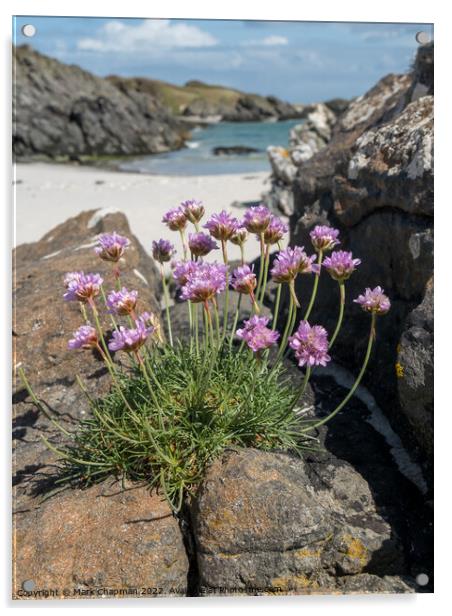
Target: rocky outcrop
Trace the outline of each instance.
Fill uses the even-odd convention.
[[[218,146],[213,148],[212,151],[213,155],[217,156],[228,155],[246,155],[252,153],[256,153],[260,151],[255,148],[247,146],[239,145],[234,146]]]
[[[268,146],[267,152],[272,171],[270,191],[263,198],[264,202],[273,210],[278,210],[288,216],[294,213],[292,184],[300,166],[328,144],[331,138],[333,128],[336,122],[337,116],[326,104],[320,103],[313,106],[311,110],[307,113],[305,122],[292,128],[289,134],[289,148],[283,148],[279,146]]]
[[[388,75],[367,93],[351,102],[334,126],[329,144],[299,167],[293,185],[294,213],[291,219],[291,243],[310,246],[309,232],[315,224],[329,224],[340,229],[343,249],[353,251],[354,255],[362,259],[362,264],[347,284],[347,315],[342,332],[336,343],[334,357],[357,368],[363,354],[369,319],[350,301],[367,286],[382,285],[391,298],[392,308],[389,314],[379,320],[376,349],[367,378],[367,383],[393,424],[429,469],[431,427],[426,430],[426,423],[431,421],[433,392],[429,375],[430,361],[424,356],[426,379],[419,374],[420,366],[413,367],[413,357],[398,358],[398,344],[407,345],[408,333],[401,343],[402,334],[410,325],[404,325],[410,313],[422,302],[433,271],[433,46],[420,47],[413,71],[406,75]],[[337,313],[337,285],[326,276],[321,281],[317,305],[311,318],[313,322],[320,322],[332,331]],[[423,410],[410,409],[408,390],[413,392],[423,381],[425,386],[419,403]],[[406,385],[398,363],[403,364],[402,358],[412,366]],[[301,280],[298,290],[300,297],[307,297],[310,291],[306,280]],[[433,306],[427,301],[424,307],[431,321]],[[425,352],[429,354],[430,337],[428,333]],[[411,354],[415,348],[411,342]]]
[[[273,96],[266,97],[255,94],[248,94],[236,92],[236,96],[231,96],[225,97],[219,100],[213,100],[207,97],[196,98],[185,107],[183,111],[183,117],[189,117],[193,116],[203,118],[215,116],[220,117],[221,121],[240,122],[249,121],[282,120],[297,118],[300,114],[294,106]]]
[[[99,259],[92,251],[97,234],[114,230],[129,237],[132,241],[122,268],[122,280],[124,285],[138,290],[141,306],[155,312],[159,307],[156,297],[159,287],[158,278],[153,262],[133,235],[123,214],[98,211],[85,212],[53,229],[37,242],[18,246],[14,253],[14,310],[13,329],[15,381],[13,404],[13,436],[14,450],[13,483],[15,487],[15,508],[20,509],[28,508],[28,499],[33,497],[41,482],[45,486],[48,479],[40,473],[54,459],[39,437],[44,433],[55,444],[61,435],[36,408],[27,393],[17,373],[19,366],[23,369],[33,388],[66,429],[70,428],[87,413],[86,397],[76,384],[76,374],[81,376],[89,392],[99,394],[107,391],[110,381],[106,368],[96,353],[69,351],[66,344],[73,333],[83,322],[78,305],[63,300],[63,278],[65,273],[72,271],[94,271],[102,274],[107,292],[114,284],[111,265]],[[110,332],[112,325],[105,315],[104,329]]]
[[[229,452],[212,464],[194,502],[192,514],[201,593],[300,594],[355,591],[362,592],[412,592],[413,582],[405,581],[399,574],[404,571],[404,557],[400,540],[378,511],[367,482],[345,462],[311,464],[285,454],[271,453],[250,449]]]
[[[124,156],[168,151],[183,146],[185,130],[157,99],[148,93],[120,89],[106,79],[99,78],[74,65],[67,65],[41,54],[27,46],[13,48],[14,78],[13,101],[13,152],[16,159],[43,157],[77,159],[86,157]]]
[[[433,277],[426,285],[425,295],[422,301],[407,317],[404,329],[397,348],[398,396],[403,413],[413,442],[430,460],[433,456],[433,391],[434,385],[433,362],[434,358],[433,301]]]
[[[67,489],[41,503],[36,503],[33,509],[17,513],[14,517],[14,571],[13,588],[14,598],[47,598],[36,593],[55,589],[56,594],[49,598],[129,598],[186,595],[187,587],[188,562],[178,522],[162,497],[150,493],[146,487],[122,486],[120,482],[106,481],[87,489]]]

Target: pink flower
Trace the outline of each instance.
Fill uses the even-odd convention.
[[[69,340],[68,345],[68,349],[77,349],[79,348],[88,349],[97,347],[99,343],[97,333],[95,328],[90,325],[81,325],[73,334],[73,338]]]
[[[68,288],[72,282],[80,280],[81,275],[82,277],[84,273],[81,271],[78,272],[69,272],[65,274],[64,279],[64,285],[67,289]]]
[[[189,239],[188,244],[192,255],[200,257],[209,254],[213,249],[218,249],[218,245],[216,243],[209,235],[202,232],[197,232],[199,233],[189,234]]]
[[[289,282],[295,279],[298,274],[318,273],[319,269],[317,265],[313,263],[316,259],[315,255],[309,256],[306,254],[303,247],[294,246],[296,247],[288,247],[287,249],[280,251],[275,259],[273,266],[271,270],[271,275],[274,281],[280,283]]]
[[[324,252],[330,250],[335,246],[340,243],[337,238],[339,234],[338,230],[328,226],[317,225],[310,233],[311,241],[315,249],[318,251],[322,250]]]
[[[153,258],[157,261],[162,264],[171,260],[171,258],[175,253],[176,251],[173,244],[169,241],[164,239],[160,239],[160,240],[152,242],[152,250]]]
[[[366,287],[365,294],[359,295],[357,299],[353,300],[356,303],[360,304],[364,311],[371,312],[380,315],[386,314],[390,309],[391,303],[388,297],[384,294],[384,290],[379,286],[378,286],[372,290]]]
[[[240,293],[248,294],[252,294],[256,286],[256,276],[248,265],[244,265],[235,269],[233,273],[231,284],[234,289],[235,290]]]
[[[271,330],[267,326],[270,318],[254,316],[252,318],[244,322],[244,327],[237,330],[237,337],[245,341],[247,345],[253,352],[257,352],[261,350],[266,349],[276,343],[280,335],[279,332]]]
[[[197,269],[198,265],[196,262],[189,260],[191,261],[176,261],[172,263],[173,272],[173,276],[179,286],[184,286],[192,273]]]
[[[264,243],[272,245],[278,243],[284,236],[288,231],[288,225],[279,218],[273,215],[268,226],[264,232]]]
[[[163,217],[161,222],[166,223],[170,230],[177,231],[181,231],[186,228],[187,222],[187,217],[185,209],[181,206],[170,209]]]
[[[223,241],[227,241],[232,237],[239,226],[238,220],[223,209],[219,214],[213,214],[204,226],[214,238]]]
[[[205,212],[205,208],[202,204],[202,201],[198,201],[194,199],[182,201],[181,206],[185,213],[187,219],[194,224],[198,223],[202,218]]]
[[[306,365],[311,367],[317,365],[325,366],[331,359],[327,353],[328,349],[328,336],[326,330],[321,326],[316,325],[312,326],[306,321],[301,321],[297,330],[293,336],[289,337],[289,346],[294,350],[296,358],[300,367]]]
[[[95,296],[97,296],[100,292],[100,288],[103,282],[103,280],[99,274],[94,274],[90,273],[86,274],[79,272],[77,276],[72,276],[67,285],[67,290],[63,297],[67,301],[79,301],[83,303],[91,302]]]
[[[110,233],[106,233],[99,236],[98,241],[98,245],[94,249],[97,255],[103,260],[113,262],[118,262],[123,255],[125,250],[130,244],[129,239],[114,232]]]
[[[233,235],[231,236],[230,241],[234,244],[239,246],[243,246],[243,245],[247,240],[249,235],[247,229],[243,226],[239,226],[235,231]],[[240,221],[239,224],[241,224]]]
[[[331,256],[324,259],[323,264],[333,279],[341,282],[347,280],[351,275],[357,266],[361,263],[361,259],[353,259],[352,252],[340,251],[331,252]]]
[[[112,334],[112,338],[108,344],[108,348],[113,351],[122,350],[128,352],[135,352],[146,342],[147,338],[153,331],[153,327],[146,327],[144,320],[137,319],[135,322],[136,328],[126,328],[120,325],[119,330],[114,330]]]
[[[225,290],[226,286],[226,278],[227,266],[216,263],[207,263],[199,262],[191,273],[187,276],[187,281],[182,288],[181,299],[191,301],[195,303],[206,303],[218,294]]]
[[[107,305],[111,312],[115,313],[121,316],[129,315],[134,312],[137,301],[138,292],[134,290],[129,292],[124,286],[120,291],[111,291],[107,297]]]
[[[254,206],[248,209],[245,213],[243,219],[243,224],[250,233],[255,233],[260,234],[264,232],[270,224],[272,217],[272,215],[269,209],[262,205]]]

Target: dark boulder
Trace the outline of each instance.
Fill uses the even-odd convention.
[[[404,571],[404,559],[400,541],[386,521],[378,512],[367,482],[349,465],[343,462],[325,463],[311,470],[307,462],[289,455],[248,449],[228,452],[212,464],[194,500],[192,508],[193,530],[196,543],[200,588],[201,593],[286,594],[302,594],[357,591],[364,592],[379,588],[391,592],[412,592],[412,588],[401,579],[400,572]],[[384,575],[395,575],[393,585],[384,582]],[[355,584],[344,584],[344,579],[355,580]],[[361,577],[365,572],[371,578]]]
[[[393,424],[424,463],[430,467],[428,448],[418,446],[424,439],[421,428],[417,437],[413,438],[414,425],[405,414],[410,412],[399,396],[401,382],[397,375],[398,347],[408,316],[424,298],[426,285],[433,273],[433,98],[430,93],[433,64],[433,46],[420,48],[412,73],[399,76],[389,75],[363,96],[352,101],[334,126],[329,144],[300,166],[293,187],[294,213],[291,219],[291,243],[310,247],[309,231],[317,224],[329,224],[341,230],[341,249],[351,250],[363,263],[347,283],[347,300],[344,327],[334,349],[334,357],[356,371],[360,366],[368,333],[368,317],[350,301],[367,287],[382,286],[392,299],[392,309],[385,317],[379,319],[376,348],[365,380]],[[325,271],[320,282],[318,300],[310,320],[324,324],[331,332],[334,328],[338,307],[337,284],[330,280]],[[300,276],[298,293],[305,303],[310,293],[309,281]],[[432,407],[432,390],[428,386],[424,394],[431,399],[428,407]]]
[[[13,99],[13,154],[18,159],[40,158],[122,156],[163,152],[183,146],[185,133],[174,117],[151,94],[117,87],[113,82],[96,76],[74,65],[67,65],[39,53],[26,45],[13,48],[13,60],[15,71]]]
[[[259,150],[253,147],[238,145],[233,146],[217,146],[212,149],[212,153],[216,156],[223,155],[247,155],[247,154],[259,152]]]

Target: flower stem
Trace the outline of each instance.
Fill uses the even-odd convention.
[[[149,392],[154,403],[158,411],[159,419],[160,424],[162,429],[164,428],[162,417],[161,415],[159,403],[151,384],[147,370],[143,359],[137,349],[135,352],[135,356],[139,364],[147,385]]]
[[[295,309],[294,297],[291,292],[290,297],[290,301],[288,315],[286,325],[283,336],[277,356],[275,362],[275,367],[281,359],[283,355],[286,348],[288,338],[293,318],[293,313]]]
[[[106,299],[106,296],[105,291],[102,284],[100,287],[102,297],[104,304],[108,311],[107,297]],[[115,330],[118,331],[118,326],[114,317],[111,313],[110,315],[110,319]]]
[[[320,270],[315,276],[311,297],[308,307],[304,316],[303,320],[307,321],[308,320],[315,302],[319,282],[320,274]],[[317,265],[321,267],[323,256],[323,251],[319,250]]]
[[[198,309],[198,305],[196,302],[194,305],[194,311],[195,331],[195,341],[196,353],[198,357],[199,355],[199,320]]]
[[[134,412],[124,394],[118,381],[115,369],[110,356],[105,354],[101,346],[97,343],[96,347],[98,351],[102,357],[106,365],[112,379],[113,383],[117,390],[125,405],[130,412]]]
[[[229,301],[229,271],[230,270],[226,269],[226,277],[225,300],[224,308],[223,327],[223,333],[221,343],[223,342],[226,336],[227,329],[228,323]],[[227,249],[225,240],[221,240],[223,256],[224,264],[228,267],[228,260]]]
[[[339,314],[335,330],[329,344],[329,350],[331,349],[336,339],[341,328],[344,313],[345,299],[345,286],[343,281],[339,281],[340,299],[340,303]]]
[[[161,264],[161,277],[164,294],[167,323],[170,346],[173,347],[173,342],[171,324],[170,312],[169,307],[169,295],[165,277],[164,274],[163,267]]]
[[[304,395],[307,385],[308,384],[311,372],[311,367],[306,365],[306,369],[304,378],[302,382],[301,386],[295,395],[294,400],[292,407],[293,408],[302,397]]]
[[[275,304],[275,308],[273,317],[272,330],[275,331],[276,329],[279,313],[280,302],[282,289],[282,284],[279,284],[277,290]]]
[[[370,330],[366,354],[364,360],[361,370],[352,387],[347,395],[343,400],[331,413],[321,420],[303,430],[302,432],[307,432],[317,428],[326,423],[336,415],[347,403],[354,394],[362,379],[367,367],[376,333],[375,328],[376,314],[372,313],[371,325]]]
[[[265,252],[264,235],[263,231],[260,235],[260,263],[258,281],[255,294],[257,298],[259,298],[261,287],[263,276],[264,266]]]
[[[231,331],[231,333],[229,343],[229,348],[232,349],[233,342],[238,322],[240,311],[243,293],[239,293],[237,308],[235,314],[233,325]]]
[[[260,303],[261,307],[263,305],[264,295],[265,297],[265,292],[267,284],[269,264],[269,250],[270,246],[268,245],[267,245],[265,250],[264,265],[264,272],[262,282],[262,287],[260,295],[260,299],[258,295],[258,298],[257,298]]]
[[[102,327],[100,323],[97,309],[93,300],[90,298],[89,303],[92,310],[95,322],[96,327],[102,344],[103,352],[106,357],[108,362],[113,365],[112,359],[107,345],[104,337]]]
[[[242,242],[240,245],[241,261],[241,262],[242,267],[245,263],[245,256],[244,245]]]
[[[217,335],[218,347],[220,349],[221,341],[220,325],[219,314],[218,305],[216,300],[217,299],[213,298],[213,302],[215,318]]]
[[[179,231],[183,248],[184,260],[186,261],[188,257],[188,250],[185,237],[185,231],[184,229],[180,229]]]

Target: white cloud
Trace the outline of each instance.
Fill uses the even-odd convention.
[[[284,46],[290,44],[287,38],[283,36],[273,35],[268,36],[261,39],[252,39],[247,41],[243,43],[244,46],[249,47],[258,47],[262,46],[267,47],[280,46]]]
[[[164,50],[180,48],[202,48],[215,46],[218,42],[214,37],[196,26],[180,23],[175,23],[168,20],[146,20],[137,24],[130,24],[117,20],[107,22],[100,28],[96,37],[82,38],[77,41],[77,48],[84,51],[133,53],[134,52],[153,52],[157,50]]]

